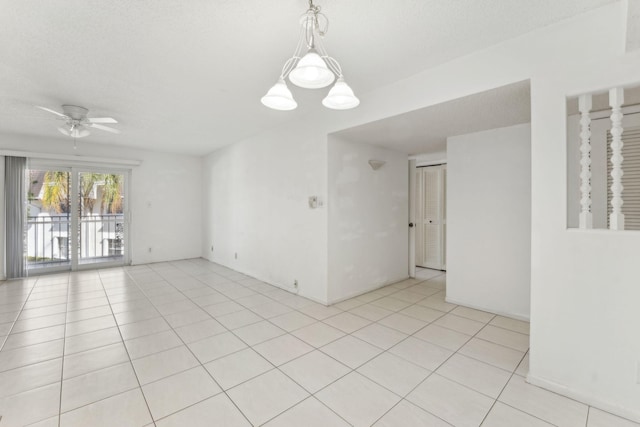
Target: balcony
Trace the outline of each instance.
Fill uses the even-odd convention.
[[[71,251],[71,214],[61,214],[59,215],[51,215],[29,216],[27,220],[27,265],[29,269],[35,269],[70,265],[72,260]],[[99,215],[80,216],[78,230],[78,264],[92,264],[96,263],[123,260],[124,254],[124,214],[103,214]]]

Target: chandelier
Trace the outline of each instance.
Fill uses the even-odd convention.
[[[321,103],[327,108],[341,110],[355,108],[360,102],[344,79],[340,65],[335,59],[329,56],[321,41],[328,29],[328,20],[324,14],[320,13],[320,6],[313,5],[313,0],[309,0],[309,8],[301,19],[301,25],[300,34],[297,46],[292,57],[285,62],[280,76],[277,82],[261,100],[262,104],[270,108],[278,110],[293,110],[298,106],[284,80],[288,77],[289,81],[299,87],[311,89],[324,88],[336,82]]]

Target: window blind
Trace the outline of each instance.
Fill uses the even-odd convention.
[[[623,173],[622,182],[623,188],[622,197],[623,201],[622,212],[625,216],[625,230],[640,230],[640,127],[632,127],[630,128],[625,128],[622,136],[623,146],[622,150],[623,162],[622,167]],[[611,133],[607,131],[607,210],[608,214],[607,219],[609,225],[609,215],[612,210],[611,204],[612,194],[611,190],[612,180],[611,174],[612,166],[610,161],[612,153],[611,147],[612,137]]]

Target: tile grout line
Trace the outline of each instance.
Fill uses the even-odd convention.
[[[2,351],[15,325],[15,324],[18,320],[34,289],[36,285],[37,281],[37,278],[36,280],[31,287],[28,294],[26,298],[22,304],[20,309],[17,313],[17,315],[12,323],[11,327],[8,332],[2,343],[2,345],[0,345],[0,351]],[[30,279],[25,279],[28,280]]]
[[[58,427],[60,427],[61,423],[61,415],[63,391],[64,372],[65,358],[66,335],[67,325],[66,320],[68,313],[68,303],[69,291],[70,287],[69,282],[70,276],[67,279],[67,297],[65,305],[65,313],[64,333],[63,333],[61,369],[60,378],[59,406],[58,411]]]
[[[213,381],[232,403],[249,423],[252,424],[247,417],[230,397],[227,393],[220,385],[206,368],[200,360],[193,352],[179,334],[176,333],[172,325],[168,321],[167,323],[169,326],[171,331],[178,337],[185,347],[192,355],[202,368]],[[145,289],[142,289],[133,276],[126,272],[134,281],[137,287],[146,295]],[[173,285],[168,282],[166,282],[184,296],[186,296],[183,292],[179,290]],[[171,414],[167,415],[167,417],[181,411],[186,408],[181,408],[181,409]],[[157,306],[147,297],[149,301],[154,307],[157,311]],[[155,419],[150,411],[151,416],[155,426]],[[214,397],[215,395],[207,397],[209,398],[203,400],[203,401],[208,399]],[[142,393],[144,397],[144,391],[140,385]],[[164,319],[164,314],[163,316],[161,312],[160,314]],[[208,314],[213,318],[208,312]],[[146,395],[145,400],[146,402]],[[136,376],[137,379],[137,373]],[[166,318],[165,321],[166,323]],[[123,342],[124,344],[124,339]],[[135,368],[134,369],[135,372]]]
[[[229,388],[229,390],[237,387],[271,371],[276,370],[282,374],[303,390],[308,394],[305,398],[297,402],[291,406],[284,409],[284,410],[259,425],[263,425],[269,422],[278,417],[297,405],[306,400],[310,398],[313,398],[317,400],[325,407],[335,414],[350,425],[352,424],[350,423],[319,399],[315,397],[315,393],[311,393],[294,379],[292,378],[285,372],[279,368],[293,361],[301,358],[315,351],[320,351],[318,348],[302,340],[291,333],[292,332],[287,331],[270,321],[270,319],[265,318],[264,320],[284,331],[285,333],[279,336],[268,339],[254,345],[258,345],[286,335],[290,335],[299,340],[313,348],[310,351],[302,354],[278,366],[274,365],[274,364],[259,353],[253,348],[254,346],[250,345],[243,340],[232,331],[234,330],[228,330],[235,336],[246,344],[248,348],[255,352],[262,358],[272,365],[274,369],[271,369],[235,385]],[[295,312],[305,315],[314,319],[316,323],[323,323],[322,321],[307,315],[303,313],[292,307],[286,306],[291,308],[291,312],[283,313],[284,314]],[[354,371],[354,370],[340,362],[328,355],[327,356],[350,369],[347,373],[334,381],[332,383]],[[233,354],[246,350],[246,348],[237,351],[233,353],[226,355],[214,360],[218,360]],[[280,301],[274,300],[277,303],[283,304]],[[236,282],[234,282],[241,286],[245,286],[241,284]],[[306,327],[305,325],[298,330]],[[246,307],[248,309],[253,312],[250,308]],[[278,317],[277,315],[272,317]],[[312,324],[307,326],[314,325]],[[342,338],[341,337],[335,340]]]
[[[101,284],[106,297],[111,314],[117,329],[119,335],[121,340],[121,345],[123,346],[128,358],[129,364],[135,376],[136,380],[138,384],[138,388],[143,398],[153,425],[156,426],[155,421],[151,412],[149,404],[144,393],[137,373],[133,364],[132,358],[126,345],[125,341],[114,313],[109,299],[100,274],[98,274],[100,278]],[[127,390],[123,392],[131,391]],[[106,398],[114,397],[110,396]]]
[[[320,351],[324,355],[334,360],[342,365],[347,367],[350,371],[332,381],[324,386],[320,389],[313,393],[310,394],[337,415],[343,419],[341,415],[337,413],[331,408],[327,406],[324,402],[316,397],[316,394],[323,390],[327,388],[341,379],[352,373],[356,373],[371,381],[397,396],[401,399],[389,409],[390,410],[402,401],[405,398],[401,396],[389,389],[385,386],[380,384],[359,372],[358,369],[389,350],[390,349],[384,349],[352,335],[353,333],[372,325],[378,323],[379,321],[399,312],[393,312],[375,321],[368,319],[362,318],[372,322],[350,333],[346,333],[338,328],[335,329],[340,330],[344,335],[333,340],[318,347],[311,345],[314,349],[312,351],[299,356],[287,362],[281,366],[303,357],[308,354],[314,351]],[[334,358],[332,355],[328,354],[321,350],[321,348],[326,346],[343,338],[347,336],[351,336],[356,339],[360,340],[383,351],[377,354],[366,360],[356,368],[352,368],[339,360]],[[301,385],[297,383],[294,379],[290,377],[278,367],[275,367],[278,369],[285,375],[306,391],[306,389]],[[334,316],[330,316],[322,320],[315,319],[318,323],[322,323],[328,326],[335,328],[334,326],[327,324],[323,321]],[[394,345],[394,346],[404,341],[414,335],[412,334],[407,334],[407,337],[406,337]],[[396,356],[407,362],[413,364],[411,365],[418,366],[412,362],[405,359],[400,356]],[[431,323],[427,323],[424,327],[413,333],[415,334],[421,330],[425,327]],[[351,313],[350,314],[360,317],[362,317],[355,314]],[[291,408],[289,408],[282,412],[284,413]],[[432,374],[429,374],[425,379],[429,377]],[[347,313],[349,311],[343,311],[343,313]],[[398,292],[403,290],[401,288]],[[441,317],[441,316],[434,320],[434,321]],[[370,301],[372,302],[378,299]],[[443,313],[444,316],[447,313]],[[335,316],[342,314],[340,313]],[[368,302],[364,304],[369,304]],[[276,417],[280,415],[279,413]],[[381,416],[383,416],[387,413],[386,413]],[[388,296],[393,294],[389,294]],[[384,296],[380,298],[384,298]],[[436,344],[430,343],[434,345]],[[451,350],[445,349],[449,351]],[[413,390],[412,389],[409,393]],[[430,372],[433,373],[433,371]]]
[[[362,318],[369,322],[368,324],[359,328],[348,333],[343,330],[337,329],[341,331],[344,335],[328,343],[323,344],[323,346],[327,345],[344,337],[348,335],[351,335],[355,338],[360,340],[361,338],[357,337],[352,334],[362,329],[370,326],[374,324],[378,324],[381,326],[386,327],[397,332],[405,334],[406,332],[378,323],[385,318],[394,315],[392,314],[396,314],[407,315],[399,312],[412,306],[419,305],[418,302],[419,302],[432,296],[436,294],[431,294],[430,296],[426,296],[423,298],[414,302],[408,301],[404,301],[412,303],[410,305],[400,310],[395,311],[393,310],[389,310],[390,312],[389,314],[378,319],[376,321],[364,318]],[[249,306],[244,306],[243,310],[247,310],[252,313],[256,314],[262,319],[256,322],[241,326],[235,329],[239,329],[259,322],[266,321],[270,324],[278,328],[284,332],[281,336],[286,335],[291,335],[298,339],[293,333],[294,332],[300,329],[302,329],[309,325],[305,325],[301,327],[294,329],[290,331],[286,329],[283,329],[279,326],[273,323],[272,320],[273,318],[296,312],[302,315],[307,316],[307,314],[302,312],[296,306],[292,306],[285,304],[290,310],[288,312],[269,317],[269,318],[264,317],[251,309],[251,308],[256,306],[247,307]],[[157,272],[156,273],[162,278],[162,282],[163,282],[170,286],[174,290],[181,294],[189,301],[195,304],[195,307],[200,310],[205,312],[212,319],[218,321],[212,314],[208,312],[201,306],[194,302],[193,298],[197,298],[197,296],[192,297],[185,293],[191,289],[186,289],[179,288],[175,285],[167,280],[168,278]],[[269,304],[273,302],[279,304],[283,304],[280,300],[276,300],[272,297],[267,295],[269,293],[264,293],[251,288],[249,285],[245,285],[241,283],[233,281],[229,282],[224,282],[227,283],[237,285],[252,291],[256,295],[261,295],[271,300],[272,301],[263,304]],[[326,324],[326,320],[344,313],[348,313],[355,316],[362,317],[347,310],[340,309],[340,313],[320,319],[312,317],[315,322],[311,325],[319,323],[323,324],[327,326],[335,328],[336,327],[327,323]],[[451,309],[449,312],[442,312],[441,316],[429,322],[425,322],[425,325],[420,328],[412,333],[407,335],[404,339],[394,344],[394,346],[407,339],[411,336],[413,336],[418,332],[423,329],[427,326],[434,323],[438,319],[446,314],[450,314]],[[254,346],[267,341],[278,338],[279,337],[273,337],[255,344],[250,345],[245,341],[237,335],[235,334],[234,330],[229,329],[223,325],[224,329],[231,333],[247,345],[248,347],[239,351],[245,350],[247,348],[253,349]],[[368,302],[363,302],[362,305],[369,304],[379,299],[387,297],[392,297],[395,293],[404,291],[412,286],[408,286],[410,287],[398,288],[393,292],[389,294],[383,295],[376,299]],[[213,287],[214,285],[209,284],[209,283],[202,280],[195,276],[188,274],[192,277],[199,282],[205,287],[211,289],[212,291],[220,293],[220,290]],[[358,368],[351,369],[349,366],[349,372],[345,376],[353,372],[358,372],[357,369],[377,357],[381,354],[389,351],[389,349],[379,348],[383,351],[381,353],[377,354],[370,359],[361,364]],[[145,296],[146,299],[157,309],[157,305],[150,300],[145,291],[140,286],[140,284],[137,284],[137,281],[135,281],[138,287]],[[317,350],[321,352],[331,358],[335,360],[332,356],[328,355],[320,350],[321,347],[310,346],[313,348],[310,352]],[[245,297],[237,297],[235,300],[233,297],[229,298],[225,295],[226,298],[230,299],[228,300],[242,305],[242,303],[237,303],[237,299],[243,298]],[[181,326],[187,326],[195,324],[206,321],[205,319],[201,321],[188,323]],[[487,321],[481,329],[481,330],[485,328],[496,317],[494,316],[491,320]],[[286,362],[285,364],[302,357],[310,353],[305,353],[291,360]],[[166,322],[165,315],[159,312],[159,317],[157,318],[161,318]],[[169,327],[175,334],[175,329],[172,324],[168,323]],[[288,377],[288,375],[280,370],[280,365],[273,368],[278,370]],[[178,335],[182,343],[188,348],[188,344]],[[112,312],[112,316],[115,317],[113,310],[111,306],[111,302],[109,299],[109,305]],[[432,343],[428,341],[420,339],[421,341],[425,341],[433,345],[440,347],[438,344]],[[501,328],[512,332],[519,333],[521,332],[511,330],[507,328]],[[311,396],[315,397],[315,393],[311,393],[307,398],[303,399],[303,401],[307,399]],[[177,314],[189,311],[192,309],[187,310],[182,311],[175,313],[170,314]],[[407,317],[420,321],[424,321],[421,319],[417,319],[411,316]],[[474,319],[470,319],[461,315],[460,317],[470,320],[476,320]],[[290,379],[299,386],[301,386],[294,379]],[[122,343],[124,343],[124,339],[120,333]],[[284,412],[288,411],[291,408],[288,408],[283,411]],[[426,280],[421,282],[415,284],[423,283],[429,280]],[[442,292],[442,290],[434,289],[435,290],[439,292]],[[505,347],[501,345],[493,342],[491,343],[498,345]],[[214,274],[218,274],[214,271],[210,272]],[[116,326],[120,327],[116,320]],[[467,342],[475,336],[471,336]],[[65,317],[67,313],[68,315],[68,311],[65,311]],[[413,362],[407,361],[409,363],[413,365]],[[493,325],[492,326],[500,328],[499,326]],[[372,344],[365,340],[364,340],[368,344]],[[199,364],[203,367],[203,362]],[[326,406],[321,400],[320,402],[325,406]],[[90,331],[89,333],[94,332],[98,332],[96,331]],[[281,414],[277,414],[274,418],[280,415]],[[292,294],[294,298],[297,295]],[[140,321],[148,320],[149,319],[144,319]],[[452,350],[446,349],[448,352]],[[244,382],[251,380],[250,378]],[[404,398],[400,396],[402,401]],[[134,277],[129,274],[129,277]],[[215,378],[212,378],[216,383]],[[380,348],[375,345],[372,346]],[[199,361],[198,357],[195,359]],[[401,358],[405,361],[407,359]],[[339,363],[343,364],[342,362],[338,361]],[[367,379],[369,377],[363,376]],[[224,391],[222,387],[219,388]],[[429,307],[425,308],[434,309]],[[89,320],[87,319],[80,319],[83,320]],[[454,353],[457,353],[457,349]],[[225,355],[224,358],[229,355]],[[257,306],[262,305],[261,303]],[[138,323],[136,322],[130,322],[133,323]],[[185,409],[184,407],[180,410]],[[191,288],[192,290],[196,288]],[[93,308],[90,307],[86,309]],[[213,360],[218,360],[217,358]],[[175,373],[171,375],[176,375]],[[386,389],[383,385],[382,387]],[[330,407],[329,409],[333,411]],[[445,327],[443,328],[450,329]],[[482,361],[480,362],[487,363]],[[233,386],[236,387],[237,385]],[[508,348],[513,349],[509,347]],[[304,387],[301,388],[304,389]],[[225,276],[220,276],[223,277]],[[244,276],[239,276],[242,277]],[[243,280],[245,279],[240,279]],[[102,288],[105,289],[107,288]],[[158,294],[161,295],[163,294]],[[303,298],[305,297],[300,297]],[[451,314],[454,315],[456,314]],[[78,334],[81,335],[83,334]],[[417,366],[419,365],[414,365]],[[512,375],[513,377],[513,372]]]
[[[510,376],[498,395],[495,399],[488,411],[483,418],[480,424],[481,427],[486,420],[489,414],[493,409],[498,402],[503,403],[503,402],[499,400],[502,395],[504,391],[515,374],[517,369],[526,357],[528,353],[528,350],[521,359],[516,368]],[[531,414],[517,408],[513,408],[526,414],[531,415]],[[548,422],[536,416],[534,417],[543,421]],[[510,406],[512,405],[507,405]]]
[[[496,317],[495,315],[493,318],[486,323],[485,324],[477,333],[469,338],[466,342],[467,343],[472,339],[474,338],[491,343],[492,344],[508,349],[516,351],[521,351],[511,347],[505,346],[501,344],[479,338],[478,339],[476,335],[487,326],[492,326],[498,328],[515,333],[521,334],[524,335],[529,335],[522,333],[522,332],[507,328],[503,328],[503,327],[492,324],[491,323]],[[197,272],[198,275],[212,274],[216,274],[225,278],[228,277],[218,273],[218,271],[212,269],[210,270],[205,269]],[[218,290],[212,287],[209,283],[205,282],[204,281],[197,278],[197,276],[193,276],[190,274],[185,272],[187,270],[179,269],[176,267],[176,269],[190,276],[195,278],[201,282],[207,287],[219,292]],[[518,368],[528,353],[528,350],[523,357],[520,361],[520,362],[514,371],[512,371],[509,380],[505,386],[502,390],[499,396],[501,395],[509,381],[515,376],[513,375],[519,375],[516,372]],[[251,288],[250,287],[238,282],[233,281],[232,279],[232,283],[234,283],[244,287],[253,291],[257,294],[259,294],[271,299],[273,299],[273,298]],[[167,278],[159,274],[163,271],[159,271],[158,274],[163,277],[163,281],[167,283],[173,288],[177,290],[181,293],[186,296],[186,295],[183,291],[183,289],[177,288],[173,283],[169,282],[168,282]],[[389,296],[391,296],[396,293],[400,291],[404,291],[412,286],[408,286],[408,287],[399,288],[395,288],[397,289],[394,293],[385,295],[377,299],[383,298]],[[379,319],[375,321],[370,321],[372,322],[371,324],[375,323],[379,323],[379,321],[395,313],[397,313],[405,315],[399,311],[393,311],[392,309],[392,313]],[[18,320],[17,320],[21,314],[24,309],[24,307],[28,300],[29,296],[27,298],[22,306],[22,308],[18,313],[18,317],[11,323],[15,324]],[[413,336],[414,335],[425,327],[431,324],[437,320],[438,319],[432,320],[434,321],[429,322],[424,326],[417,331],[411,334],[409,334],[409,336]],[[325,321],[329,318],[334,316],[328,316],[330,317],[320,320],[314,317],[314,319],[317,323],[321,323],[326,324]],[[495,405],[498,400],[499,397],[495,399],[494,398],[494,403],[485,416],[485,418],[490,413],[492,409]],[[240,276],[232,275],[227,276],[229,277],[233,277],[238,279],[239,280],[245,280],[241,278],[244,276],[240,274],[238,275]],[[584,406],[587,406],[587,424],[588,422],[588,416],[590,412],[591,406],[587,405]],[[287,306],[291,308],[292,308],[292,312],[297,312],[301,313],[297,308],[295,308],[292,306]],[[294,330],[290,331],[285,330],[285,333],[293,335],[292,331],[294,333],[297,329]],[[464,355],[466,356],[464,357],[468,357],[475,360],[478,360],[483,363],[487,363],[485,361],[473,358],[473,357]],[[36,284],[34,284],[31,288],[29,292],[29,294],[34,291]],[[458,350],[454,351],[454,354],[458,354],[459,351],[465,344],[464,344],[458,348]],[[434,278],[430,278],[417,283],[415,284],[424,283]],[[418,338],[416,338],[422,340],[420,341],[425,341],[429,343],[438,346],[440,345]],[[456,308],[444,313],[444,315],[448,314],[457,315],[450,312]],[[69,314],[69,310],[65,310],[65,319],[68,314]],[[429,298],[436,294],[432,294],[431,296],[423,298],[422,300],[418,301],[419,302],[425,299]],[[188,300],[192,301],[193,303],[193,300],[191,296],[187,296]],[[193,322],[183,326],[187,326],[200,322]],[[173,325],[169,324],[171,330],[175,332],[175,329],[171,326]],[[355,370],[360,368],[356,368],[351,370],[350,373],[356,371],[357,373],[357,370]],[[527,412],[522,411],[518,408],[514,408],[514,409],[528,414]],[[65,353],[63,349],[63,360],[66,355],[66,351]],[[346,313],[351,311],[347,310],[342,310],[342,312]],[[65,306],[68,307],[68,303],[69,299],[67,298],[67,303],[65,303]],[[377,300],[378,299],[362,304],[369,304],[372,302]],[[214,317],[209,313],[208,313],[211,318],[212,316],[214,320],[218,320]],[[272,323],[270,319],[265,318],[263,319]],[[462,316],[459,316],[465,318],[469,320],[476,320],[474,319],[470,319],[466,317]],[[163,318],[166,322],[166,320],[162,314],[160,313],[161,318]],[[344,335],[350,335],[355,332],[357,331],[356,329],[356,331],[352,331],[351,333]],[[253,312],[250,308],[245,306],[246,309]],[[120,337],[122,342],[124,343],[123,337],[121,335]],[[198,266],[199,267],[200,267],[198,263],[194,262],[193,264]],[[52,286],[56,286],[56,284],[51,284],[53,285],[47,285],[47,287]],[[433,374],[433,373],[437,373],[434,370],[427,378]],[[471,388],[466,386],[463,384],[460,385],[463,386],[470,389]],[[278,300],[274,300],[275,302],[280,303],[282,303]],[[203,307],[198,306],[198,307],[204,311]],[[388,351],[388,349],[386,350],[383,349],[383,353]],[[229,301],[235,301],[232,297]],[[188,348],[188,345],[182,340],[182,341]],[[417,302],[412,304],[413,305],[418,305]],[[29,346],[24,346],[22,347],[17,347],[20,348],[28,347]],[[97,331],[89,331],[91,332],[86,332],[88,333],[95,332]],[[254,346],[250,346],[248,347],[253,349]],[[188,291],[190,289],[184,289],[184,291]],[[442,326],[444,328],[450,330],[449,328]],[[9,335],[8,334],[6,338],[5,336],[5,340],[6,342],[6,340]],[[66,330],[66,321],[65,323],[65,332]],[[116,326],[120,327],[119,326],[116,321]],[[319,350],[319,348],[314,348],[315,350]],[[42,316],[36,316],[36,318],[39,317],[44,317]],[[249,276],[243,275],[245,276],[243,277],[251,277]],[[402,398],[401,401],[407,399]],[[351,314],[358,316],[356,314],[352,313]],[[5,343],[5,342],[2,343],[3,347]],[[370,325],[367,325],[362,328],[369,326]],[[305,355],[302,355],[298,357],[302,357]],[[441,364],[436,370],[440,368]],[[159,265],[163,264],[164,263],[159,263]],[[440,293],[443,290],[439,290]],[[68,291],[67,297],[68,297],[69,293]],[[109,305],[111,306],[111,304],[109,301]],[[389,327],[385,325],[381,325],[387,327]],[[394,328],[390,328],[395,330],[397,330]],[[405,333],[402,331],[397,331],[400,332]],[[65,334],[65,340],[66,338],[66,332]],[[364,363],[364,364],[368,363],[368,361]],[[276,367],[277,370],[280,367]],[[456,381],[450,380],[452,381],[457,383]],[[373,358],[378,357],[377,355]],[[408,361],[406,362],[413,363],[409,361]],[[494,365],[489,364],[493,367]],[[430,307],[426,306],[428,307],[426,308],[432,308]],[[330,325],[328,325],[332,327],[334,326]],[[232,333],[234,332],[230,331],[228,331]],[[423,382],[427,379],[425,378],[426,379],[421,382]],[[409,394],[412,392],[410,390]],[[505,404],[505,405],[510,406],[510,405]],[[150,271],[154,271],[152,270],[150,269]],[[112,309],[112,313],[113,315],[113,311]],[[13,329],[14,325],[12,325]],[[244,342],[242,339],[240,340]],[[41,362],[37,362],[35,363],[39,363]],[[19,368],[15,368],[13,369],[17,369]],[[288,411],[288,409],[284,411]],[[275,326],[279,327],[278,325]],[[340,331],[343,332],[344,334],[344,331]],[[193,297],[196,298],[196,296]],[[302,313],[302,314],[306,314],[304,313]],[[305,326],[301,327],[304,328],[304,327]],[[63,346],[66,347],[66,345]],[[201,365],[203,365],[202,362]],[[314,394],[311,395],[314,396]],[[338,315],[341,313],[337,314]],[[82,319],[85,320],[87,319]],[[244,325],[247,326],[249,325]],[[302,328],[297,328],[300,329]],[[456,330],[451,330],[454,331]],[[83,334],[78,334],[81,335]],[[406,339],[409,337],[405,338]],[[38,344],[33,344],[36,345]],[[329,344],[324,344],[327,345]],[[405,360],[407,359],[402,359]],[[443,362],[444,363],[447,361]],[[288,363],[290,362],[285,362]],[[498,368],[501,369],[503,368]],[[214,380],[215,382],[215,377]]]
[[[335,314],[337,315],[327,317],[321,320],[311,316],[316,322],[314,323],[321,323],[325,325],[336,329],[345,335],[343,335],[318,347],[311,345],[303,340],[302,341],[314,348],[309,352],[305,353],[279,366],[276,366],[276,370],[277,369],[304,390],[308,392],[305,388],[292,378],[285,372],[280,369],[280,367],[293,361],[303,357],[308,354],[314,351],[320,351],[324,355],[334,360],[342,365],[347,367],[350,371],[346,373],[342,376],[334,380],[320,389],[313,393],[310,393],[310,395],[318,400],[321,404],[329,409],[337,415],[342,419],[344,419],[340,414],[336,413],[333,409],[329,407],[321,400],[316,397],[316,394],[348,375],[355,372],[363,376],[369,380],[379,385],[395,395],[398,395],[386,387],[379,384],[378,383],[357,371],[357,369],[364,365],[368,363],[382,354],[388,351],[388,349],[386,350],[359,338],[351,334],[359,330],[367,327],[373,324],[377,323],[381,320],[399,312],[395,311],[389,310],[388,311],[392,312],[387,315],[382,317],[375,321],[356,315],[358,314],[350,313],[351,314],[360,317],[370,322],[370,323],[350,333],[347,333],[331,325],[325,323],[324,321],[332,317],[349,312],[346,310],[341,310],[341,313]],[[346,365],[342,362],[336,359],[332,356],[328,354],[321,350],[321,348],[339,340],[347,336],[351,336],[356,339],[360,340],[383,351],[375,355],[361,364],[356,368],[352,368]],[[398,292],[405,290],[406,289],[398,289],[394,292],[390,294],[381,297],[364,304],[369,304],[379,299],[384,298]],[[425,326],[414,333],[414,334],[436,320],[449,313],[443,312],[442,316],[435,319],[431,322],[428,322]],[[269,421],[275,418],[285,412],[292,408],[289,407],[269,420]],[[413,334],[409,335],[402,340],[395,344],[396,345],[412,336]],[[296,309],[291,310],[296,311],[304,315],[308,315]],[[418,366],[407,360],[398,356],[396,356],[412,364]],[[300,339],[291,333],[287,333],[291,335],[298,339]],[[401,396],[398,396],[402,399],[397,403],[405,399]],[[440,347],[441,346],[431,343],[430,344]],[[413,303],[409,306],[416,305],[416,303]],[[242,383],[249,381],[248,379]],[[272,339],[266,340],[264,342],[271,340]],[[233,387],[237,387],[239,384]],[[312,324],[307,326],[312,326]],[[303,327],[298,329],[303,329]],[[397,331],[402,333],[402,331]],[[251,348],[253,346],[248,346]],[[425,297],[424,299],[429,297]],[[270,319],[266,319],[267,321]],[[449,351],[449,349],[445,349]]]
[[[376,422],[383,418],[387,414],[402,401],[405,400],[408,402],[417,406],[428,413],[450,424],[445,420],[435,414],[432,413],[427,410],[419,405],[415,404],[406,398],[425,382],[429,378],[436,373],[439,368],[441,367],[450,359],[456,354],[458,354],[459,349],[465,345],[473,339],[484,327],[479,330],[472,336],[463,344],[455,351],[442,362],[433,370],[428,370],[432,372],[431,373],[410,390],[406,395],[401,398],[401,400],[394,405],[380,417],[376,421]],[[475,391],[469,387],[461,384],[463,386],[468,389]],[[433,320],[430,324],[434,322],[440,318]],[[450,381],[447,377],[443,377]],[[405,360],[407,360],[399,356],[398,356]],[[417,330],[414,334],[418,332]],[[452,350],[447,349],[448,351]],[[442,376],[438,374],[437,374],[437,375]]]
[[[341,415],[337,414],[334,410],[330,408],[323,402],[316,398],[314,393],[310,393],[300,384],[280,369],[280,367],[292,361],[302,357],[310,353],[319,349],[314,346],[309,345],[314,349],[301,355],[291,360],[286,362],[279,366],[274,365],[272,362],[266,359],[259,353],[253,348],[255,346],[250,345],[246,342],[240,337],[235,334],[232,329],[226,329],[231,333],[237,338],[243,342],[247,347],[239,350],[235,352],[222,356],[207,363],[217,360],[219,360],[232,354],[235,354],[248,348],[255,352],[262,358],[272,365],[274,369],[269,369],[269,370],[255,376],[231,387],[228,389],[230,390],[250,381],[258,377],[274,370],[276,370],[287,377],[308,394],[308,396],[292,405],[293,406],[288,407],[281,412],[277,414],[273,417],[267,420],[260,425],[267,423],[287,411],[301,402],[308,399],[308,398],[313,397],[317,399],[322,405],[326,407],[342,419],[343,419]],[[274,337],[263,341],[260,343],[254,345],[256,345],[278,338],[285,335],[290,335],[297,339],[299,339],[292,334],[269,321],[269,319],[263,318],[262,322],[263,321],[266,321],[284,331],[285,333],[277,337]],[[241,410],[236,404],[230,396],[228,396],[227,391],[220,387],[227,396],[233,403],[248,421],[252,424],[248,419],[248,418]],[[247,287],[237,282],[232,282],[235,284],[247,288]],[[300,312],[296,309],[288,307],[292,309],[290,312],[298,311],[299,313],[304,314]],[[258,313],[253,312],[249,307],[243,306],[248,310],[256,314]],[[215,382],[215,378],[210,374],[206,368],[204,368],[214,380]],[[313,318],[317,323],[321,322],[320,320]],[[275,303],[281,303],[277,300],[273,300]],[[264,295],[258,292],[257,291],[256,294]],[[255,324],[261,322],[259,321],[251,324]],[[231,300],[237,303],[233,298]],[[306,341],[305,344],[310,345]],[[244,326],[237,328],[238,329],[244,327]],[[218,320],[215,317],[214,320]],[[348,421],[347,424],[351,424]],[[250,324],[245,326],[250,326]],[[197,357],[195,358],[199,361]],[[349,373],[353,371],[352,369]],[[263,316],[257,315],[261,317]],[[339,339],[343,337],[337,338]],[[347,373],[345,376],[349,374]],[[300,341],[304,342],[303,340]],[[273,316],[276,317],[278,316]],[[186,342],[185,345],[186,347]],[[217,380],[216,383],[217,385]]]

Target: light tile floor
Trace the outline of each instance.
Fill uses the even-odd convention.
[[[438,271],[419,270],[417,279],[409,279],[329,307],[323,306],[218,265],[199,259],[130,267],[50,275],[0,283],[0,426],[238,426],[263,425],[272,427],[389,426],[547,426],[630,427],[636,424],[526,383],[529,324],[444,302],[445,275]]]

